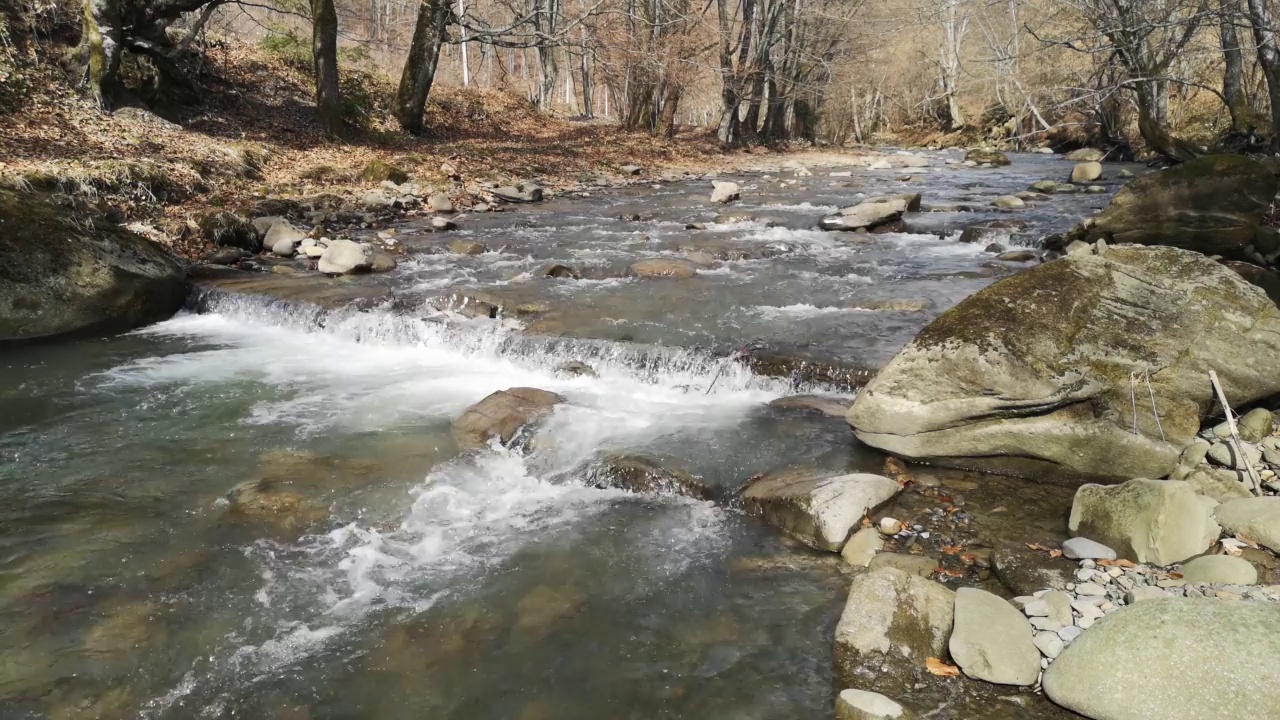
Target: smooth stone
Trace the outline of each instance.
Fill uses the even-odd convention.
[[[743,503],[749,512],[762,517],[770,524],[816,549],[838,552],[842,549],[851,531],[867,513],[894,497],[902,489],[896,481],[882,476],[864,473],[825,475],[802,469],[771,473],[751,483],[742,494]]]
[[[1115,549],[1119,557],[1166,566],[1203,553],[1218,536],[1220,528],[1211,515],[1211,509],[1185,482],[1135,479],[1117,486],[1083,485],[1077,490],[1069,521],[1069,530],[1073,536],[1089,537]]]
[[[1047,618],[1064,626],[1070,626],[1073,621],[1072,596],[1063,591],[1053,590],[1044,594],[1041,599],[1049,608]]]
[[[884,540],[878,531],[870,526],[859,530],[852,536],[841,551],[841,555],[847,563],[854,566],[867,567],[876,555],[884,546]]]
[[[1100,559],[1113,560],[1117,559],[1116,551],[1107,546],[1084,537],[1074,537],[1062,542],[1062,552],[1065,557],[1076,560],[1087,559],[1095,560]]]
[[[484,448],[493,438],[503,445],[511,445],[519,439],[522,430],[551,413],[555,406],[564,402],[564,398],[558,394],[534,388],[521,387],[494,392],[466,410],[453,424],[453,435],[462,448]]]
[[[996,198],[991,205],[1001,209],[1019,209],[1025,207],[1025,203],[1022,199],[1012,195],[1005,195]]]
[[[886,567],[900,570],[924,578],[931,578],[938,567],[938,561],[930,557],[905,554],[880,552],[871,560],[869,567],[873,570]]]
[[[1229,534],[1237,534],[1248,538],[1268,548],[1273,552],[1280,553],[1280,496],[1235,499],[1221,504],[1214,509],[1214,517]]]
[[[1074,166],[1070,175],[1070,180],[1072,183],[1079,184],[1091,182],[1101,178],[1103,170],[1102,165],[1097,162],[1081,162]]]
[[[1258,573],[1254,565],[1242,558],[1225,555],[1210,555],[1193,559],[1183,564],[1180,571],[1185,581],[1189,584],[1240,585],[1255,585],[1258,581]]]
[[[1273,425],[1273,417],[1271,412],[1264,408],[1256,408],[1237,419],[1237,430],[1244,442],[1258,443],[1271,434]]]
[[[904,720],[909,717],[900,704],[881,694],[855,689],[847,689],[840,692],[837,699],[835,713],[837,720]]]
[[[993,550],[991,559],[994,572],[1002,584],[1018,595],[1030,595],[1047,588],[1057,590],[1065,589],[1077,565],[1064,557],[1054,558],[1045,553],[1035,552],[1026,547],[1024,543],[1002,543]]]
[[[1039,663],[1040,653],[1033,642],[1033,631],[1027,620],[1009,603],[996,595],[974,588],[961,588],[956,591],[954,627],[948,645],[952,657],[967,676],[997,684],[1028,686],[1035,683],[1040,671]]]
[[[713,190],[710,197],[710,202],[723,204],[739,199],[741,194],[740,188],[736,183],[724,181],[712,181],[713,186]]]
[[[1083,629],[1074,625],[1069,625],[1056,632],[1065,643],[1069,643],[1073,641],[1083,633]]]
[[[371,267],[371,260],[368,255],[366,246],[347,240],[333,240],[319,258],[317,268],[323,274],[337,275],[357,272],[367,270]]]
[[[1055,632],[1039,632],[1033,638],[1033,643],[1042,655],[1050,659],[1057,658],[1065,648],[1065,644],[1061,637]]]

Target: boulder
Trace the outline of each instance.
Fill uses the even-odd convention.
[[[723,204],[740,199],[740,188],[736,183],[724,181],[712,181],[713,186],[713,190],[710,197],[711,202]]]
[[[826,474],[807,469],[794,469],[766,475],[750,483],[742,494],[743,503],[747,510],[815,549],[837,552],[843,547],[851,532],[868,512],[886,502],[899,492],[900,487],[895,481],[882,476],[862,473],[846,474]]]
[[[1225,555],[1207,555],[1186,562],[1181,569],[1182,579],[1189,584],[1255,585],[1258,581],[1258,571],[1250,562],[1242,558]]]
[[[453,436],[460,446],[466,448],[484,448],[495,437],[503,446],[510,446],[520,439],[520,434],[529,426],[549,415],[556,405],[566,400],[556,393],[533,388],[514,388],[493,393],[466,410],[453,424]]]
[[[455,240],[449,243],[448,248],[451,253],[462,255],[479,255],[489,251],[484,243],[477,241]]]
[[[632,275],[641,278],[691,278],[697,276],[697,266],[691,262],[684,260],[659,258],[640,261],[632,264],[629,269]]]
[[[960,588],[955,595],[954,626],[948,645],[952,657],[963,672],[969,677],[997,684],[1028,686],[1036,682],[1040,669],[1040,653],[1033,641],[1034,631],[1023,614],[1007,601],[988,592],[975,588]]]
[[[890,568],[885,568],[861,573],[854,580],[836,630],[834,653],[837,680],[842,687],[855,686],[869,690],[894,693],[920,682],[936,680],[926,670],[926,659],[944,657],[953,622],[955,594],[938,583]]]
[[[825,230],[868,230],[884,226],[899,220],[911,205],[910,196],[888,196],[868,199],[856,205],[844,208],[835,214],[824,217],[820,222],[820,227]],[[919,195],[914,196],[918,208]]]
[[[547,266],[541,271],[543,276],[547,277],[567,279],[581,279],[581,274],[574,268],[561,264],[552,264]]]
[[[847,563],[854,566],[867,567],[876,555],[884,546],[884,539],[875,527],[866,527],[857,531],[849,540],[841,551],[841,555]]]
[[[713,490],[703,482],[685,471],[665,466],[652,458],[636,455],[613,455],[605,458],[591,476],[596,487],[612,487],[635,493],[659,495],[679,495],[704,500],[713,499]]]
[[[286,218],[274,215],[272,216],[264,216],[255,218],[251,221],[254,228],[259,236],[265,236],[270,230],[272,226],[278,222],[287,222]]]
[[[1087,537],[1113,548],[1120,557],[1140,562],[1166,566],[1203,553],[1218,537],[1220,528],[1213,518],[1212,501],[1198,496],[1186,482],[1168,480],[1134,479],[1117,486],[1084,485],[1077,490],[1068,521],[1071,535]]]
[[[328,275],[337,275],[354,273],[368,270],[372,265],[367,246],[348,240],[333,240],[319,258],[317,268],[321,273]]]
[[[1081,162],[1074,166],[1070,175],[1070,182],[1077,184],[1088,183],[1099,179],[1102,175],[1102,165],[1098,162]]]
[[[499,199],[511,203],[523,203],[538,202],[543,199],[543,189],[535,184],[529,183],[519,183],[515,185],[494,188],[489,191]]]
[[[1119,246],[1094,254],[1072,254],[994,283],[939,316],[879,372],[858,396],[847,418],[860,440],[897,456],[1016,474],[1120,479],[1168,476],[1214,402],[1206,371],[1215,369],[1234,403],[1249,403],[1280,392],[1280,312],[1263,292],[1203,255],[1165,247]],[[1138,434],[1134,434],[1130,374],[1150,372],[1150,389],[1138,390],[1147,399],[1138,410]],[[1150,411],[1152,394],[1160,421]]]
[[[94,216],[82,216],[49,200],[46,196],[0,189],[0,342],[41,338],[74,332],[125,330],[169,317],[181,307],[185,297],[185,274],[180,263],[154,243],[132,232]]]
[[[1143,601],[1110,614],[1073,642],[1048,669],[1043,678],[1044,692],[1056,703],[1093,720],[1206,720],[1214,718],[1237,720],[1271,720],[1280,710],[1280,651],[1280,610],[1273,604],[1193,598],[1169,598]]]
[[[1245,537],[1266,547],[1276,553],[1280,553],[1280,497],[1254,497],[1231,500],[1214,508],[1214,519],[1230,534]]]
[[[996,166],[1005,166],[1010,165],[1010,160],[1005,154],[997,150],[988,148],[973,148],[966,152],[965,160],[979,164],[990,164]]]
[[[855,689],[842,690],[837,698],[835,712],[836,720],[907,720],[910,716],[900,704],[881,694]]]
[[[1066,160],[1074,162],[1101,162],[1105,157],[1105,153],[1101,150],[1090,148],[1081,148],[1068,153],[1064,156]]]
[[[996,239],[1005,240],[1011,237],[1014,231],[1026,228],[1026,223],[1015,219],[997,219],[974,223],[966,226],[959,236],[959,242],[968,243],[989,243]]]
[[[267,231],[262,242],[263,248],[275,254],[286,257],[292,256],[297,246],[307,235],[283,219],[273,223]]]
[[[1196,494],[1211,498],[1221,503],[1238,498],[1253,497],[1247,485],[1247,475],[1243,472],[1207,466],[1201,466],[1191,470],[1183,479]]]
[[[1280,182],[1262,163],[1241,155],[1216,155],[1204,157],[1136,179],[1118,192],[1106,209],[1089,223],[1067,234],[1073,238],[1091,242],[1101,238],[1113,243],[1173,246],[1211,255],[1243,260],[1250,259],[1247,252],[1275,197]]]

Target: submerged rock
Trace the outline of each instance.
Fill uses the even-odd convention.
[[[1280,312],[1263,292],[1203,255],[1165,247],[1119,246],[1098,254],[1077,254],[1046,263],[986,287],[935,319],[861,391],[847,418],[861,441],[899,456],[1018,474],[1089,475],[1109,478],[1164,477],[1174,468],[1181,451],[1194,437],[1214,401],[1206,372],[1214,367],[1235,403],[1248,403],[1280,392]],[[1159,424],[1150,409],[1150,398],[1139,411],[1135,436],[1129,377],[1157,368],[1141,395],[1154,398]]]
[[[1196,495],[1188,484],[1178,481],[1136,479],[1117,486],[1084,485],[1077,491],[1069,520],[1069,528],[1073,536],[1083,536],[1111,547],[1123,558],[1164,566],[1201,554],[1217,539],[1220,529],[1212,515],[1213,501]]]
[[[852,403],[850,399],[837,397],[814,395],[795,395],[776,399],[768,403],[770,407],[782,410],[805,410],[819,413],[829,417],[844,417]]]
[[[954,626],[948,645],[952,657],[967,676],[998,684],[1029,686],[1036,682],[1040,669],[1040,653],[1033,641],[1034,631],[1023,614],[1002,598],[980,589],[964,587],[956,591]]]
[[[837,720],[907,720],[911,717],[900,704],[881,694],[854,689],[845,689],[837,697],[835,713]]]
[[[600,487],[613,487],[640,494],[679,495],[704,500],[712,500],[715,494],[712,488],[696,477],[680,469],[668,467],[653,458],[637,455],[613,455],[603,459],[600,466],[594,473],[595,484]]]
[[[894,694],[917,683],[935,680],[926,670],[927,658],[944,658],[953,624],[955,593],[938,583],[891,568],[863,572],[854,579],[836,630],[834,657],[838,684]]]
[[[1235,720],[1272,720],[1280,711],[1280,644],[1280,607],[1270,603],[1228,602],[1212,599],[1173,598],[1146,600],[1112,613],[1074,641],[1050,666],[1043,678],[1044,691],[1054,702],[1094,720],[1207,720],[1214,717]]]
[[[890,478],[866,473],[842,474],[826,474],[808,469],[794,469],[766,475],[752,482],[742,494],[743,503],[749,511],[815,549],[837,552],[843,547],[852,530],[869,511],[885,503],[900,491],[900,486]]]
[[[33,339],[80,331],[124,330],[169,317],[181,307],[185,296],[185,276],[182,266],[157,245],[125,229],[95,217],[78,215],[40,195],[0,189],[0,341]]]
[[[520,433],[532,424],[550,414],[554,407],[564,401],[563,397],[555,393],[534,388],[514,388],[493,393],[466,410],[453,424],[453,435],[462,448],[485,448],[494,437],[503,445],[510,446],[518,440]]]

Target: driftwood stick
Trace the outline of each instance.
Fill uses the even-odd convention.
[[[1210,369],[1208,374],[1219,401],[1222,406],[1228,427],[1237,455],[1245,464],[1251,483],[1251,491],[1253,495],[1260,496],[1261,480],[1252,464],[1244,453],[1242,444],[1235,421],[1233,413],[1228,403],[1224,392],[1215,371]]]

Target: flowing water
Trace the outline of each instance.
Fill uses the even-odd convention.
[[[641,186],[464,219],[459,232],[432,236],[406,224],[396,238],[414,251],[391,275],[324,281],[327,309],[208,288],[193,293],[192,311],[127,335],[0,350],[0,674],[0,718],[784,718],[828,715],[834,691],[829,646],[849,578],[837,559],[803,551],[728,504],[599,488],[588,480],[606,453],[642,454],[694,473],[727,497],[753,474],[797,464],[878,470],[884,458],[854,443],[842,419],[771,409],[769,401],[800,390],[834,393],[836,388],[760,376],[724,353],[748,345],[865,366],[879,366],[932,317],[981,287],[1020,268],[954,239],[961,224],[991,217],[990,199],[1070,170],[1060,159],[1020,155],[1011,168],[955,170],[934,153],[929,171],[855,171],[852,177],[739,176],[747,200],[729,210],[755,219],[714,218],[703,182]],[[459,452],[449,426],[465,408],[492,392],[516,386],[550,389],[568,398],[539,431],[532,451]],[[809,230],[821,213],[873,193],[924,191],[926,208],[903,233],[857,237]],[[1014,216],[1029,223],[1013,243],[1065,228],[1107,201],[1104,195],[1053,196]],[[487,293],[509,304],[538,304],[532,318],[465,319],[428,310],[423,300],[447,292]],[[620,278],[627,264],[648,257],[680,257],[693,245],[724,257],[686,281]],[[491,252],[465,257],[443,251],[445,240],[483,240]],[[553,280],[538,271],[553,261],[583,270],[583,280]],[[590,363],[596,376],[569,375],[556,368],[571,359]],[[867,309],[884,299],[917,301],[911,311]]]

